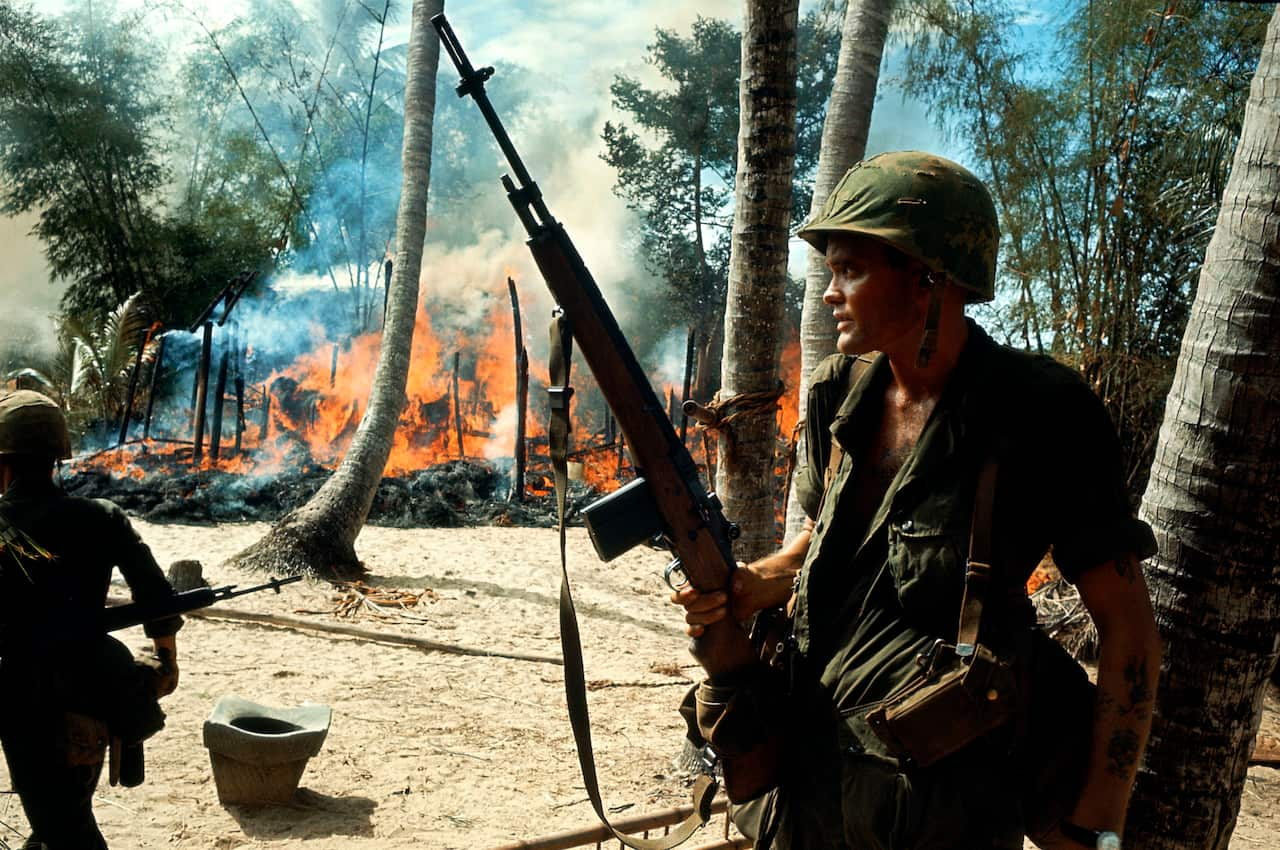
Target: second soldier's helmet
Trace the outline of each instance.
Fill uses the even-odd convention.
[[[40,393],[29,390],[19,390],[0,396],[0,455],[27,455],[58,460],[71,458],[70,438],[64,414],[55,401]]]
[[[969,302],[989,301],[993,298],[999,234],[997,215],[991,195],[981,180],[961,166],[949,160],[923,152],[911,151],[881,154],[858,163],[846,173],[818,213],[800,227],[798,235],[824,254],[830,232],[847,232],[875,238],[924,263],[931,271],[944,273],[970,293]]]

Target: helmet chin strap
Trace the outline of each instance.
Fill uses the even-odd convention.
[[[943,295],[946,282],[946,274],[942,272],[929,272],[927,278],[930,288],[930,297],[924,330],[918,353],[916,365],[918,369],[925,369],[938,349],[938,333]]]

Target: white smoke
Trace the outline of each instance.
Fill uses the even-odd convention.
[[[58,301],[65,287],[52,281],[52,275],[43,254],[43,244],[29,233],[38,218],[35,214],[9,218],[0,217],[0,245],[3,251],[3,260],[0,265],[0,359],[6,351],[20,349],[26,354],[38,355],[51,352],[55,346],[55,325],[52,317],[57,311]]]

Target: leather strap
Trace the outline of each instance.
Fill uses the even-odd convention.
[[[557,310],[551,325],[549,370],[550,420],[548,431],[549,449],[554,473],[562,575],[559,610],[561,641],[564,663],[566,700],[585,788],[599,820],[619,842],[635,850],[668,850],[684,842],[709,820],[712,801],[718,789],[717,783],[705,773],[695,782],[693,797],[694,812],[662,838],[652,839],[627,835],[614,828],[607,818],[599,789],[592,743],[580,634],[567,571],[565,518],[567,483],[567,462],[571,424],[569,407],[573,391],[569,383],[572,348],[572,338],[568,319]]]
[[[956,647],[956,654],[962,657],[971,657],[977,646],[986,591],[990,582],[991,568],[991,539],[995,486],[998,466],[994,456],[987,456],[979,475],[975,496],[969,553]]]

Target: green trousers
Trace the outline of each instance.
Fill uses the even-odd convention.
[[[733,818],[738,828],[755,841],[756,850],[1021,850],[1023,843],[1019,793],[1003,736],[977,741],[966,749],[925,769],[903,770],[855,710],[843,719],[807,725],[791,746],[785,779],[778,789],[735,808]]]

